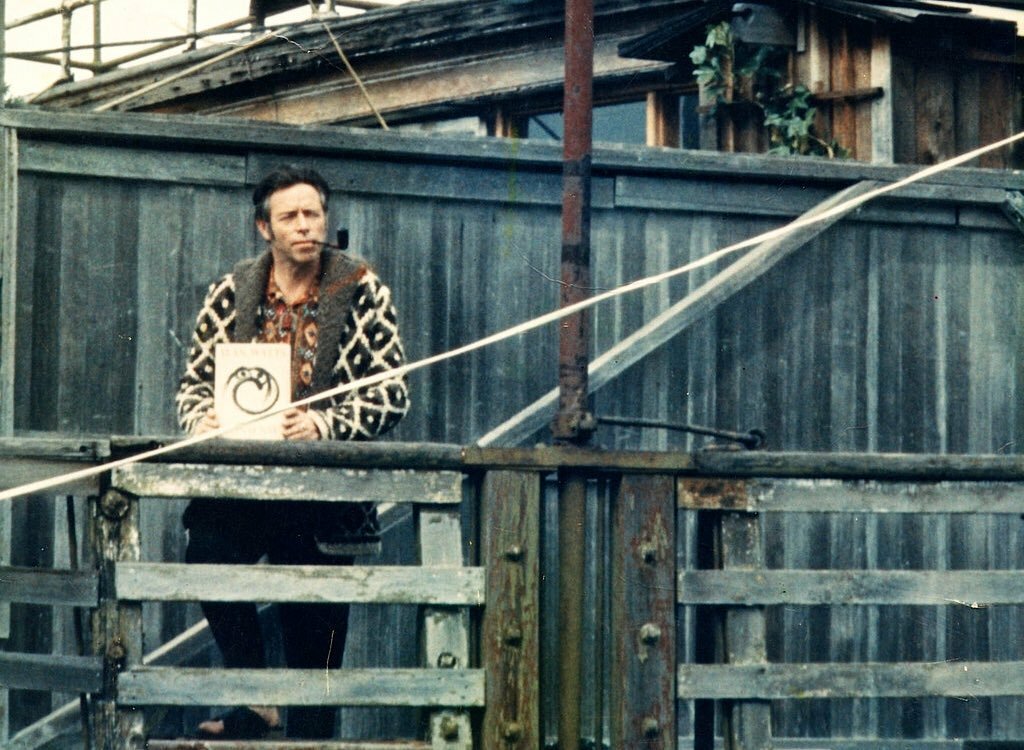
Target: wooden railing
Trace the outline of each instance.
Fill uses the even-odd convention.
[[[559,686],[539,680],[542,631],[558,633],[558,622],[542,622],[540,576],[581,579],[582,570],[541,570],[542,514],[544,483],[557,470],[570,470],[607,483],[609,505],[608,592],[592,592],[610,603],[608,654],[585,654],[583,661],[608,658],[612,677],[604,712],[607,736],[590,738],[614,747],[676,747],[678,707],[695,701],[694,748],[712,748],[718,726],[728,748],[785,746],[771,735],[772,702],[819,698],[899,698],[923,696],[1024,696],[1024,661],[768,663],[766,608],[800,605],[853,606],[893,605],[983,607],[1024,604],[1024,585],[1017,570],[767,570],[761,513],[1024,514],[1024,462],[1012,457],[868,456],[740,453],[619,453],[556,448],[513,450],[406,445],[238,444],[228,442],[192,448],[169,463],[135,464],[104,474],[91,493],[97,567],[88,572],[1,569],[3,598],[93,608],[93,656],[43,656],[0,653],[4,685],[91,693],[96,747],[141,747],[146,741],[145,706],[259,704],[423,707],[429,716],[427,734],[403,740],[397,747],[540,748],[551,738],[539,715]],[[141,602],[194,601],[199,590],[205,600],[393,602],[422,606],[422,666],[412,669],[361,668],[326,671],[200,669],[143,663]],[[415,507],[419,564],[411,567],[202,566],[140,560],[139,504],[183,497],[250,498],[265,502],[295,498],[296,487],[307,501],[330,502],[355,498]],[[709,551],[696,568],[678,563],[680,529],[694,527]],[[694,658],[678,664],[680,617],[696,608]],[[150,740],[148,747],[167,750],[182,743]],[[559,650],[582,649],[581,643],[562,640]],[[353,748],[359,744],[339,741],[317,747]],[[111,451],[136,450],[136,440]]]

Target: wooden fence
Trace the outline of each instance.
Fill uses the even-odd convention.
[[[1,567],[2,599],[90,610],[91,649],[85,654],[0,654],[0,685],[87,695],[96,748],[139,748],[146,740],[154,707],[172,705],[409,705],[423,709],[423,731],[411,737],[325,743],[317,747],[428,747],[540,748],[552,742],[541,715],[566,692],[542,670],[542,632],[565,616],[544,603],[545,578],[565,590],[585,576],[584,570],[552,567],[543,544],[543,487],[546,477],[567,472],[607,486],[607,494],[587,493],[586,504],[602,504],[610,525],[607,550],[590,549],[588,565],[602,564],[609,637],[591,653],[591,641],[563,638],[555,644],[558,657],[576,652],[584,683],[597,662],[606,693],[589,740],[615,747],[714,747],[716,734],[729,748],[791,747],[773,726],[773,713],[791,700],[866,701],[934,696],[974,701],[993,696],[1019,712],[1024,694],[1024,644],[1015,638],[1001,660],[967,658],[868,660],[853,655],[826,661],[778,659],[771,613],[793,607],[878,610],[899,604],[897,627],[914,629],[919,609],[946,610],[950,619],[988,616],[1024,604],[1020,569],[771,569],[769,518],[794,513],[979,516],[1024,513],[1024,461],[1014,457],[978,457],[731,452],[673,453],[591,451],[562,448],[504,449],[416,444],[251,444],[226,441],[187,449],[168,461],[128,465],[65,489],[89,497],[94,565],[82,570]],[[395,602],[420,608],[421,665],[407,668],[346,667],[336,672],[269,669],[256,671],[182,667],[167,649],[159,659],[144,659],[142,602],[195,600],[198,592],[214,600]],[[141,560],[140,505],[184,496],[283,500],[298,485],[305,499],[327,502],[353,497],[416,508],[417,565],[296,568],[263,565],[226,568]],[[88,443],[18,440],[1,445],[3,486],[140,449],[139,438]],[[11,748],[38,747],[53,736],[37,726],[12,737]],[[150,748],[197,747],[178,740],[149,739]],[[1024,740],[1019,730],[1001,739]],[[969,746],[951,738],[948,747]]]

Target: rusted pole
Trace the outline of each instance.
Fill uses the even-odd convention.
[[[585,299],[590,294],[590,231],[592,123],[593,38],[593,0],[566,0],[565,29],[565,52],[562,245],[561,256],[561,306],[567,306]],[[559,365],[559,408],[552,428],[555,441],[582,444],[588,442],[594,428],[593,421],[587,409],[589,336],[589,311],[582,311],[563,320],[560,329]]]
[[[563,207],[561,269],[561,303],[563,307],[580,301],[590,294],[590,192],[592,138],[593,22],[594,0],[565,0],[565,59],[563,161]],[[582,649],[584,581],[584,523],[587,498],[587,476],[570,470],[559,472],[559,746],[567,749],[581,746]],[[551,429],[556,442],[583,445],[590,441],[595,425],[588,408],[589,312],[584,311],[563,319],[560,329],[559,366],[559,406]]]

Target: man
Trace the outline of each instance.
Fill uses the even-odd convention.
[[[197,434],[220,428],[214,405],[215,345],[224,342],[289,343],[294,401],[335,386],[399,367],[404,358],[389,290],[365,264],[342,253],[325,250],[329,188],[322,176],[307,168],[281,167],[268,174],[254,190],[255,223],[268,248],[260,257],[243,261],[211,286],[197,320],[188,359],[176,399],[179,422],[188,433]],[[271,564],[351,564],[351,558],[323,554],[322,536],[375,534],[376,517],[372,507],[364,503],[260,502],[193,499],[182,520],[188,530],[187,563],[254,563],[265,554]],[[291,408],[281,415],[281,437],[288,440],[368,440],[391,429],[409,409],[405,377],[397,376],[302,408]],[[294,604],[279,607],[286,663],[293,668],[339,667],[347,631],[348,605]],[[251,604],[203,602],[202,607],[227,668],[264,668],[265,658],[256,607]],[[205,738],[257,739],[281,727],[281,717],[276,706],[239,707],[198,727]],[[333,736],[335,711],[329,708],[290,708],[287,733],[293,737],[326,738]]]

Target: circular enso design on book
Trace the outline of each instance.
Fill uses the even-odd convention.
[[[227,381],[227,389],[234,403],[239,409],[248,414],[259,415],[269,410],[277,403],[280,393],[280,387],[275,377],[266,370],[260,367],[240,367],[231,373]]]

